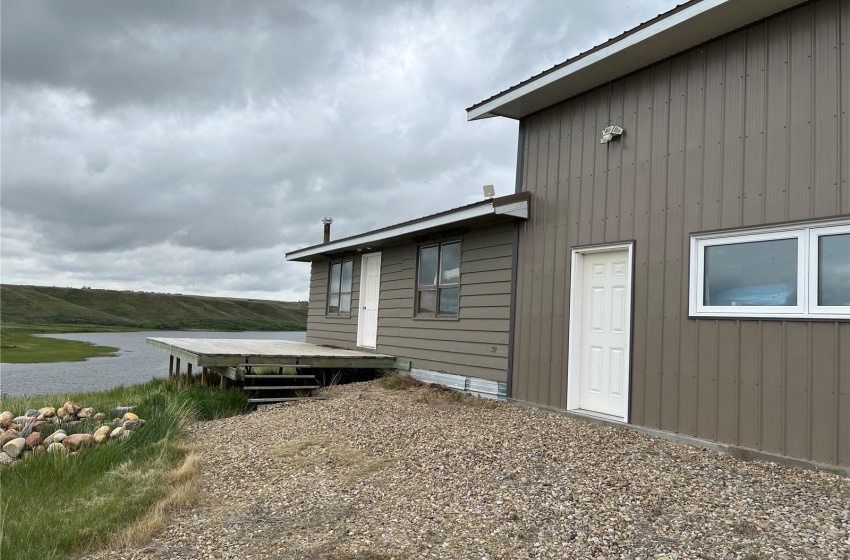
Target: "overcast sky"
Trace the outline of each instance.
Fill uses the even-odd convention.
[[[675,0],[449,1],[238,1],[208,0],[68,1],[2,0],[2,161],[0,277],[4,283],[106,288],[289,300],[307,299],[310,264],[285,262],[285,252],[321,242],[323,216],[332,216],[335,239],[477,201],[483,184],[495,184],[498,196],[514,190],[517,121],[500,118],[466,122],[465,108],[675,6]]]

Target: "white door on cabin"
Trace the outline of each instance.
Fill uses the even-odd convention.
[[[362,256],[360,280],[360,289],[357,345],[361,347],[376,348],[378,321],[378,313],[380,293],[381,253],[370,253]]]
[[[580,355],[578,403],[579,409],[625,418],[627,411],[629,363],[628,345],[630,308],[629,252],[625,250],[586,253],[581,256],[581,290],[579,346]]]

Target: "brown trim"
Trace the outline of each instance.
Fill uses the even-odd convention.
[[[329,318],[350,319],[352,315],[351,312],[351,307],[353,303],[353,294],[354,260],[353,256],[339,259],[328,260],[327,264],[328,268],[328,278],[326,290],[325,309],[324,317]],[[342,294],[349,293],[349,312],[330,313],[329,309],[330,305],[331,287],[332,269],[335,264],[340,264],[340,291],[337,293],[341,299]],[[345,262],[351,262],[351,286],[348,292],[342,291],[342,270]]]
[[[416,245],[416,263],[414,283],[413,304],[413,320],[444,320],[455,321],[459,320],[460,304],[460,292],[461,284],[460,269],[463,263],[463,235],[457,237],[424,242]],[[458,244],[460,248],[458,275],[458,279],[457,283],[446,286],[446,289],[458,289],[458,310],[456,314],[452,315],[440,315],[439,312],[441,286],[439,280],[441,264],[442,264],[442,246],[456,243]],[[438,251],[437,270],[437,283],[433,288],[433,290],[428,287],[420,290],[419,274],[421,249],[430,247],[437,247]],[[436,291],[435,310],[433,317],[429,314],[420,314],[419,309],[419,296],[421,291]]]
[[[756,234],[759,230],[766,229],[779,228],[787,226],[803,226],[807,224],[821,224],[828,227],[830,221],[837,221],[850,219],[850,214],[841,214],[831,216],[815,218],[809,218],[796,220],[776,222],[772,222],[748,226],[741,226],[689,232],[687,235],[692,236],[698,236],[716,234],[723,234],[735,232],[747,232],[751,231]]]
[[[527,192],[517,192],[513,194],[504,196],[497,199],[492,199],[494,208],[498,208],[504,206],[518,202],[529,202],[531,198],[531,193],[526,191]]]
[[[515,222],[513,226],[513,236],[511,258],[511,275],[509,313],[509,325],[508,348],[506,380],[506,398],[512,398],[515,349],[517,302],[518,255],[519,241],[519,223]],[[523,190],[524,158],[523,159],[526,122],[521,119],[518,129],[517,154],[515,185],[515,195],[525,192],[530,200],[531,193]]]

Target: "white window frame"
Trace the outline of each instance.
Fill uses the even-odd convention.
[[[692,234],[690,242],[689,312],[691,317],[779,318],[806,319],[850,319],[850,306],[817,306],[817,286],[818,238],[823,235],[850,233],[850,220],[843,219],[838,221],[801,224],[791,224],[783,226],[701,234]],[[797,306],[704,306],[705,248],[713,246],[775,240],[781,239],[797,239]]]

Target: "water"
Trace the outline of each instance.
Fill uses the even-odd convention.
[[[150,331],[146,332],[104,333],[73,333],[45,336],[90,342],[99,345],[115,347],[119,349],[117,356],[92,358],[81,362],[64,362],[29,364],[0,364],[0,390],[4,396],[18,396],[40,394],[100,391],[123,385],[131,385],[145,382],[155,377],[167,377],[168,355],[147,345],[145,341],[147,337],[184,338],[282,339],[303,342],[306,337],[306,332],[210,332],[188,331]]]

